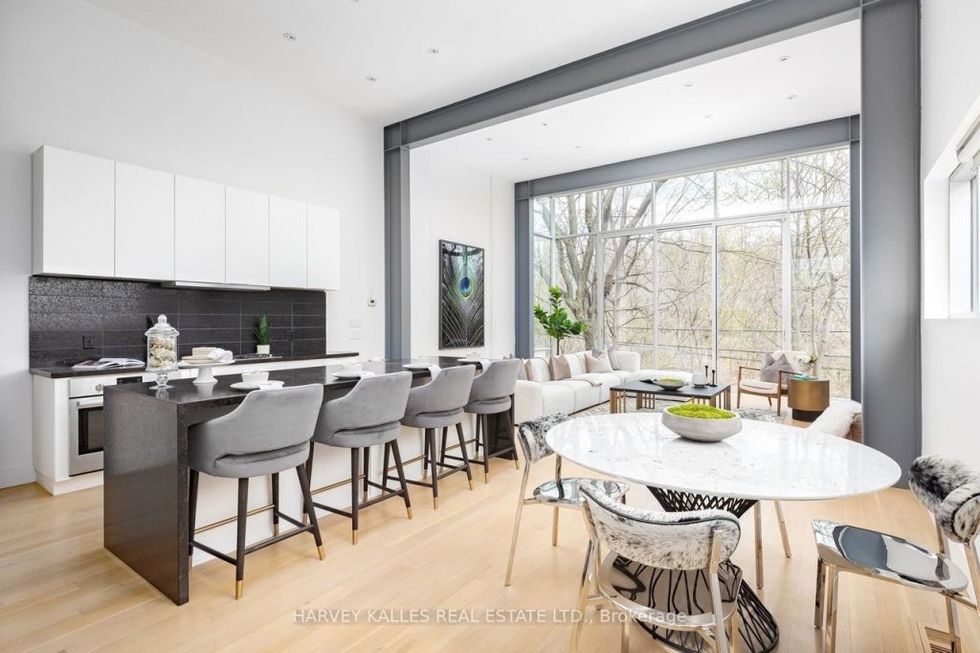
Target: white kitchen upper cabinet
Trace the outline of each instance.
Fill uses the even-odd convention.
[[[303,288],[307,287],[307,203],[270,195],[269,203],[270,285],[278,287]]]
[[[44,146],[33,154],[33,271],[37,274],[56,274],[86,276],[111,277],[115,274],[114,241],[115,165],[111,160]]]
[[[182,281],[225,283],[226,260],[225,253],[225,186],[219,184],[177,175],[175,179],[175,280]]]
[[[226,219],[225,232],[226,272],[225,279],[226,283],[269,286],[269,195],[231,187],[226,187]]]
[[[123,163],[115,162],[115,277],[155,280],[174,280],[174,174]]]
[[[340,288],[340,216],[337,210],[309,204],[307,208],[307,287],[313,289],[335,290]]]

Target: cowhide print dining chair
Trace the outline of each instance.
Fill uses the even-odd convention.
[[[599,489],[587,484],[580,487],[583,503],[583,511],[590,542],[577,606],[582,616],[573,628],[572,649],[577,651],[587,605],[594,603],[608,603],[626,615],[621,632],[620,651],[628,652],[630,627],[634,618],[647,626],[691,633],[695,642],[686,642],[685,648],[702,649],[697,640],[702,638],[709,649],[725,653],[737,650],[739,623],[737,599],[741,584],[741,570],[733,564],[726,564],[739,542],[741,533],[738,519],[726,510],[712,509],[684,512],[664,512],[644,510],[621,504]],[[630,573],[630,565],[642,565],[652,569],[652,588],[641,588]],[[681,604],[676,600],[678,591],[689,594]],[[652,605],[638,601],[652,597]]]
[[[552,545],[557,547],[559,508],[570,508],[578,510],[581,506],[579,488],[583,484],[604,491],[617,500],[625,501],[628,484],[607,480],[561,476],[561,458],[548,446],[545,437],[549,429],[570,419],[566,414],[558,413],[521,423],[515,436],[525,458],[524,470],[519,494],[505,581],[505,585],[510,587],[521,519],[524,507],[531,504],[547,505],[553,507],[552,524]],[[527,488],[531,466],[552,455],[556,456],[554,478],[536,487],[531,496],[527,497]]]
[[[935,522],[938,541],[938,553],[895,536],[857,527],[821,520],[813,521],[813,528],[818,550],[818,567],[814,622],[817,628],[825,627],[825,653],[834,653],[836,646],[837,608],[840,572],[849,572],[917,589],[941,594],[944,598],[948,628],[945,644],[954,653],[962,653],[964,649],[960,638],[955,602],[980,612],[968,593],[969,582],[966,575],[950,559],[950,541],[964,545],[972,586],[980,588],[980,560],[977,555],[976,542],[980,528],[980,474],[958,461],[940,456],[923,456],[914,462],[909,471],[909,485],[914,495],[931,514]]]

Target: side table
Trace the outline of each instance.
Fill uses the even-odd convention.
[[[792,411],[793,419],[812,423],[829,405],[830,395],[830,380],[820,380],[816,379],[804,380],[791,377],[788,383],[788,404]]]

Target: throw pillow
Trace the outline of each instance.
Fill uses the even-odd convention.
[[[598,356],[594,356],[590,353],[586,353],[586,362],[587,372],[589,373],[612,372],[613,371],[608,354],[605,352],[601,352]]]
[[[527,361],[522,359],[521,364],[518,368],[518,380],[528,380],[526,365],[527,365]]]
[[[783,352],[778,358],[774,358],[771,354],[767,354],[765,359],[761,367],[760,380],[772,383],[780,383],[780,371],[789,372],[787,373],[796,374],[796,369]]]
[[[619,368],[617,359],[616,354],[615,347],[611,347],[606,350],[607,356],[609,360],[610,364],[614,370]]]
[[[552,356],[550,360],[550,364],[552,380],[559,380],[571,378],[571,372],[569,364],[564,355]]]

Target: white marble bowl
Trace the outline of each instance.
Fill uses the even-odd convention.
[[[653,384],[657,385],[666,390],[671,391],[677,390],[688,384],[683,379],[676,379],[672,380],[664,378],[665,379],[655,379],[650,380]]]
[[[688,417],[674,414],[668,409],[661,412],[661,421],[663,425],[683,438],[705,442],[719,442],[741,431],[742,427],[741,417],[733,412],[730,419],[708,419]]]

